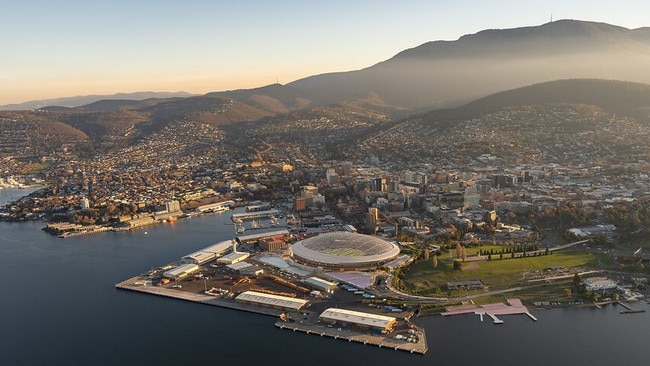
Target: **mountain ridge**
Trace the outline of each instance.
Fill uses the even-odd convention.
[[[52,98],[39,100],[32,100],[21,103],[17,103],[0,105],[0,111],[5,110],[32,110],[50,107],[59,107],[74,108],[93,103],[102,100],[112,100],[116,99],[129,100],[141,100],[154,98],[188,97],[197,95],[183,91],[175,92],[163,92],[141,91],[139,92],[107,94],[96,94],[67,97]]]
[[[463,35],[454,41],[431,41],[400,52],[388,59],[362,69],[313,75],[282,85],[277,83],[251,89],[210,92],[204,96],[232,99],[270,114],[281,114],[304,108],[364,100],[380,101],[377,105],[382,111],[394,110],[396,116],[408,112],[455,107],[497,92],[558,79],[612,79],[645,83],[650,83],[650,72],[646,69],[650,61],[650,27],[631,29],[605,23],[575,20],[559,20],[541,25],[504,29],[488,29],[472,34]],[[143,104],[124,102],[94,104],[85,104],[88,110],[138,109]],[[125,99],[121,93],[110,99]]]

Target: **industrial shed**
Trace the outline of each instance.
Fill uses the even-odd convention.
[[[184,264],[167,271],[163,273],[163,277],[171,279],[176,280],[183,278],[198,270],[200,266],[193,264]]]
[[[328,308],[320,314],[319,318],[323,321],[334,324],[339,324],[343,326],[369,330],[373,332],[373,333],[382,334],[390,332],[397,322],[396,318],[380,315],[361,312],[337,308]]]
[[[235,301],[248,304],[282,310],[300,311],[307,306],[308,300],[299,299],[253,291],[245,291],[236,297]]]
[[[336,284],[320,278],[316,277],[310,277],[306,279],[305,278],[304,283],[316,289],[325,291],[330,292],[337,288]]]
[[[251,264],[247,262],[239,262],[231,264],[225,266],[235,271],[241,275],[252,275],[256,276],[257,275],[263,274],[264,270],[256,265]]]
[[[246,260],[250,255],[250,253],[244,252],[234,252],[227,255],[217,259],[218,264],[219,263],[226,264],[233,264]]]
[[[231,250],[233,246],[233,242],[230,240],[226,240],[228,241],[223,241],[202,249],[196,252],[187,255],[181,258],[182,263],[189,263],[201,265],[216,259],[216,258],[220,257]]]

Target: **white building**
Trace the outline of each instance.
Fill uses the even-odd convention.
[[[227,264],[234,264],[245,260],[250,257],[250,253],[244,252],[234,252],[219,258],[217,260],[218,263]]]
[[[189,263],[196,264],[200,265],[214,260],[228,252],[232,249],[233,243],[230,239],[226,241],[223,241],[210,246],[193,253],[187,255],[181,258],[181,263]]]
[[[252,291],[245,291],[236,297],[235,301],[242,303],[250,304],[258,306],[272,308],[282,310],[289,310],[298,311],[306,307],[309,302],[306,300],[258,292]]]
[[[85,211],[86,210],[90,208],[90,206],[89,199],[87,197],[86,197],[81,198],[80,206],[81,204],[81,209]]]
[[[163,277],[175,280],[181,279],[195,272],[199,269],[199,266],[194,264],[184,264],[167,271],[163,273]]]

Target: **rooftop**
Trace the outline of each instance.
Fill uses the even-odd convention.
[[[391,326],[396,322],[396,318],[380,315],[361,312],[337,308],[329,308],[321,313],[320,317],[329,320],[346,322],[380,328],[387,328]]]
[[[236,300],[240,301],[253,302],[266,305],[271,306],[281,307],[290,309],[299,310],[309,302],[307,300],[299,299],[288,297],[270,294],[252,291],[246,291],[237,296]]]

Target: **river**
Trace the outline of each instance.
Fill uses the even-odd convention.
[[[496,326],[473,315],[419,318],[415,321],[426,328],[429,350],[424,356],[276,329],[270,317],[115,289],[115,283],[232,236],[228,213],[189,218],[140,230],[61,239],[49,235],[41,230],[42,222],[0,223],[0,277],[2,281],[2,297],[0,303],[0,365],[170,365],[191,364],[351,365],[591,365],[646,365],[650,360],[650,348],[647,343],[650,313],[620,315],[620,308],[609,306],[599,309],[558,309],[532,312],[540,321],[534,322],[524,315],[503,316],[504,324]],[[27,193],[23,190],[1,189],[0,202]],[[632,306],[647,309],[645,300]]]

